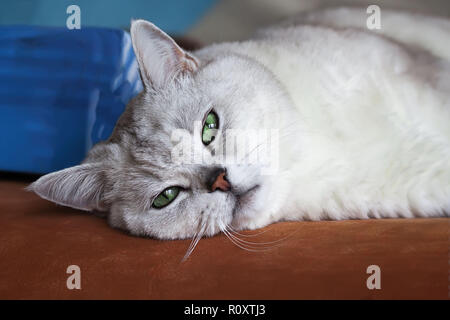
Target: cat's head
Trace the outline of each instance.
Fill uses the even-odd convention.
[[[277,171],[263,174],[268,165],[253,155],[262,150],[277,162],[280,145],[275,140],[288,134],[282,130],[277,137],[277,130],[281,124],[279,115],[291,107],[279,84],[266,68],[245,56],[218,50],[212,53],[208,50],[200,51],[197,56],[184,51],[166,34],[149,22],[139,20],[132,22],[131,31],[132,40],[145,90],[130,101],[109,139],[94,146],[83,164],[45,175],[29,187],[42,197],[60,204],[84,210],[108,211],[108,220],[111,225],[135,234],[165,239],[188,238],[198,234],[213,235],[228,226],[238,229],[257,227],[269,222],[267,216],[280,204],[276,182]],[[257,143],[232,143],[230,141],[259,133]],[[181,155],[185,157],[183,161],[175,157]],[[268,163],[272,168],[279,163]]]

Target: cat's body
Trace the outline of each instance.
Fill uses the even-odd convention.
[[[430,216],[450,213],[450,60],[445,60],[450,54],[450,28],[434,53],[441,55],[443,59],[430,56],[425,50],[436,42],[424,43],[422,48],[409,48],[381,37],[370,31],[329,27],[334,24],[354,24],[348,17],[365,18],[361,11],[340,9],[305,16],[304,21],[320,21],[317,25],[302,25],[290,24],[264,30],[254,39],[245,42],[219,44],[194,54],[206,60],[224,53],[231,52],[248,56],[266,66],[284,86],[300,114],[300,120],[296,122],[298,155],[279,179],[282,186],[284,199],[270,199],[285,204],[272,214],[252,221],[256,227],[282,219],[333,219]],[[402,19],[411,34],[417,33],[421,26],[411,28],[418,18],[413,16],[408,19]],[[390,28],[387,35],[394,39],[406,34],[405,29]],[[292,126],[291,122],[285,122],[280,127]],[[329,17],[326,24],[319,23]],[[333,14],[345,15],[339,18]],[[281,148],[281,158],[285,157]]]
[[[208,235],[230,228],[236,230],[261,227],[270,223],[282,220],[449,216],[450,210],[450,22],[442,19],[387,12],[383,37],[364,28],[366,12],[356,9],[339,9],[305,15],[306,26],[296,22],[266,29],[249,41],[213,45],[190,54],[182,51],[155,27],[143,21],[134,22],[131,31],[146,91],[130,102],[109,141],[94,147],[83,165],[45,176],[30,187],[43,197],[65,205],[87,210],[108,210],[111,225],[128,230],[134,234],[169,239]],[[208,152],[218,144],[225,144],[226,129],[278,129],[279,139],[277,172],[263,175],[259,164],[173,164],[170,151],[178,144],[171,135],[175,129],[185,129],[192,139],[195,152],[207,152],[212,160],[218,155]],[[218,117],[220,126],[215,140],[209,145],[203,143],[193,123],[202,120],[212,109]],[[180,186],[182,191],[172,203],[160,209],[151,206],[158,193],[170,186]],[[211,189],[207,181],[217,168],[225,169],[227,182],[219,190]],[[395,28],[401,22],[408,31]],[[428,34],[414,37],[421,30]]]

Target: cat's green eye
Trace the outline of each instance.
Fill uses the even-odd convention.
[[[174,187],[171,187],[167,188],[158,195],[154,200],[151,206],[158,209],[166,206],[172,202],[178,195],[180,190],[180,187],[172,186]]]
[[[206,145],[210,144],[215,138],[215,134],[216,134],[219,127],[219,120],[217,115],[214,111],[210,111],[207,116],[204,123],[202,131],[202,142]]]

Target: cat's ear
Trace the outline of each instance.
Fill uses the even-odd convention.
[[[199,64],[198,60],[192,55],[185,51],[177,45],[173,39],[153,24],[144,20],[133,20],[130,31],[134,50],[139,66],[142,80],[145,86],[157,89],[163,87],[170,81],[177,77],[180,73],[193,72],[198,68]]]
[[[105,210],[102,200],[102,196],[104,192],[105,184],[105,165],[98,163],[88,163],[79,165],[55,172],[43,176],[26,188],[28,191],[33,191],[43,198],[54,202],[61,205],[72,207],[78,209],[90,211],[95,209],[100,210]]]

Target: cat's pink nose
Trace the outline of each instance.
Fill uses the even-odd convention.
[[[218,174],[215,180],[211,186],[211,191],[213,192],[218,189],[222,190],[223,191],[229,191],[231,187],[229,183],[225,178],[225,172],[222,172]]]

